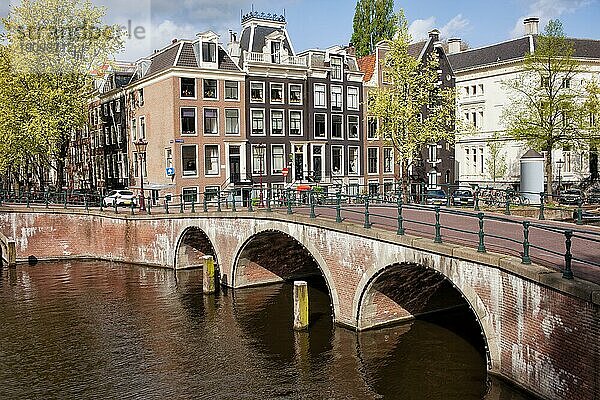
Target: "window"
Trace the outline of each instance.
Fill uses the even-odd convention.
[[[314,137],[317,138],[326,138],[326,114],[315,114],[314,131]]]
[[[165,151],[165,169],[174,167],[173,166],[173,160],[172,149],[170,148],[166,148]]]
[[[331,79],[334,80],[342,80],[342,59],[338,57],[331,57],[330,61],[331,69]]]
[[[477,95],[477,86],[475,85],[474,84],[471,88],[471,92],[473,96]]]
[[[120,113],[121,111],[121,100],[119,99],[118,98],[115,102],[115,112]]]
[[[204,110],[204,134],[218,134],[218,109],[208,108]]]
[[[219,155],[219,149],[218,145],[205,145],[205,175],[212,176],[219,175],[220,170]]]
[[[354,87],[348,87],[347,90],[347,105],[348,109],[353,110],[358,110],[359,108],[359,92],[358,88]]]
[[[571,80],[570,78],[566,78],[562,80],[562,85],[560,86],[564,89],[570,88],[571,86]]]
[[[393,148],[389,147],[387,147],[383,149],[383,172],[386,173],[393,173],[393,167],[394,163],[393,156]]]
[[[204,195],[207,202],[214,202],[218,198],[220,191],[221,190],[219,186],[205,186],[204,191]]]
[[[239,100],[239,87],[238,82],[232,81],[225,81],[225,100]]]
[[[431,170],[428,174],[428,182],[429,188],[433,188],[437,187],[437,171],[435,170]]]
[[[283,135],[284,131],[283,124],[284,115],[283,111],[279,110],[272,110],[271,113],[271,134],[274,135]]]
[[[263,135],[265,134],[264,127],[264,111],[262,110],[251,110],[252,135]]]
[[[348,150],[349,153],[348,158],[348,173],[351,174],[358,174],[359,172],[359,148],[357,147],[349,147]]]
[[[145,117],[140,117],[140,126],[139,139],[145,139],[146,137],[146,130]]]
[[[103,114],[104,116],[108,116],[108,104],[106,103],[104,104],[103,105]]]
[[[225,115],[226,121],[225,134],[231,134],[235,135],[239,134],[239,109],[225,109]]]
[[[271,47],[272,63],[280,64],[281,60],[281,42],[277,41],[273,41],[272,43],[271,41]]]
[[[331,151],[332,151],[331,164],[332,162],[331,169],[333,174],[338,175],[342,174],[343,172],[342,168],[343,158],[343,152],[342,154],[343,149],[342,146],[332,146]]]
[[[276,83],[272,83],[271,86],[271,102],[274,103],[283,103],[283,84]]]
[[[333,115],[331,116],[332,122],[332,127],[331,136],[332,138],[341,139],[343,138],[343,116],[339,115]]]
[[[195,98],[196,96],[196,86],[195,79],[193,78],[180,78],[180,84],[181,94],[180,94],[182,98]]]
[[[466,96],[470,96],[470,88],[469,86],[465,86],[464,88],[465,94]]]
[[[437,162],[438,158],[437,153],[437,144],[429,144],[428,147],[428,162],[433,163]]]
[[[186,203],[193,203],[191,202],[197,203],[198,201],[198,189],[194,187],[195,188],[183,188],[182,191],[183,197],[183,201]]]
[[[202,45],[202,56],[203,62],[208,62],[215,63],[216,61],[216,45],[215,43],[207,42],[203,42]]]
[[[204,79],[203,82],[203,97],[206,99],[217,99],[217,80],[211,79]]]
[[[271,149],[272,161],[271,159],[272,170],[272,174],[277,174],[281,172],[285,164],[284,149],[284,145],[272,145]]]
[[[368,123],[367,121],[368,127],[367,138],[370,139],[377,139],[378,122],[377,118],[373,117],[368,117]]]
[[[298,84],[290,84],[289,87],[289,103],[292,104],[302,104],[302,85]]]
[[[181,135],[194,135],[197,133],[196,128],[196,108],[181,108]]]
[[[478,86],[479,90],[479,94],[482,95],[484,94],[484,86],[483,84],[479,84]]]
[[[301,135],[302,133],[302,115],[301,111],[290,111],[290,135]]]
[[[261,175],[261,176],[265,174],[266,164],[266,146],[263,144],[256,145],[252,145],[252,171],[253,175]]]
[[[338,86],[332,86],[331,89],[331,104],[332,110],[338,111],[342,111],[343,106],[342,99],[342,87]]]
[[[143,106],[144,104],[144,89],[142,88],[138,90],[138,96],[139,106]]]
[[[252,102],[264,102],[264,83],[258,82],[252,82],[251,85],[250,97]]]
[[[597,122],[597,117],[596,113],[592,112],[589,115],[589,126],[591,127],[595,127]]]
[[[359,117],[357,116],[348,116],[348,139],[358,139],[359,137]]]
[[[370,174],[377,174],[378,172],[378,148],[377,148],[372,147],[367,149],[367,157],[368,171],[366,171]]]
[[[326,86],[323,84],[315,84],[314,87],[314,99],[315,107],[322,107],[322,108],[326,107]]]
[[[137,119],[135,118],[134,117],[131,121],[131,128],[132,136],[132,140],[135,141],[137,140]]]
[[[196,145],[185,145],[181,147],[182,167],[183,175],[186,176],[197,175],[197,158]]]

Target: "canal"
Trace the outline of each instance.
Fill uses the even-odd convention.
[[[310,282],[310,331],[297,333],[292,330],[292,287],[288,284],[238,290],[224,290],[214,296],[202,295],[202,270],[179,272],[100,262],[64,262],[3,269],[0,287],[0,399],[69,399],[117,398],[142,399],[445,399],[525,400],[530,398],[506,383],[486,374],[485,355],[468,308],[455,310],[449,314],[400,326],[357,334],[333,324],[329,298],[323,282]]]

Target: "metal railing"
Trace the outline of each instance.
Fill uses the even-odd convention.
[[[283,55],[285,54],[277,55],[273,55],[269,53],[253,52],[245,52],[245,62],[254,62],[276,64],[288,65],[306,67],[307,65],[307,59],[305,56]]]
[[[146,198],[144,211],[139,208],[140,201],[132,201],[126,205],[120,205],[116,202],[108,206],[98,194],[84,195],[22,193],[0,192],[0,205],[19,205],[23,207],[33,207],[93,210],[118,214],[123,213],[134,215],[173,214],[246,211],[253,212],[259,208],[267,212],[277,211],[292,214],[297,212],[307,214],[311,219],[324,218],[338,222],[349,221],[362,224],[364,228],[376,227],[394,231],[400,236],[413,231],[417,236],[430,237],[437,243],[443,243],[447,238],[456,243],[471,245],[483,254],[493,247],[504,254],[519,256],[523,265],[531,264],[532,259],[560,268],[565,279],[574,278],[573,265],[584,268],[600,268],[600,230],[551,224],[530,219],[521,219],[497,213],[483,213],[476,196],[472,209],[450,207],[452,201],[449,197],[439,204],[421,204],[423,199],[410,203],[405,203],[403,193],[398,190],[391,196],[370,195],[364,194],[351,195],[340,192],[326,193],[322,189],[296,190],[289,188],[275,191],[267,188],[243,187],[229,191],[220,190],[194,194],[181,194],[173,196]],[[510,212],[515,194],[506,192],[504,208],[496,206],[496,211]],[[542,221],[546,204],[542,201],[538,206],[539,212],[537,219]],[[581,220],[581,203],[574,211]],[[598,249],[598,254],[592,254],[591,249]],[[557,257],[562,260],[561,265],[557,265]],[[544,200],[545,194],[540,194],[540,198]]]

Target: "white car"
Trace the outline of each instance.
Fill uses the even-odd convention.
[[[134,205],[136,202],[136,197],[134,193],[128,190],[112,190],[103,200],[104,204],[106,207],[118,205],[116,206],[131,206],[132,202]]]

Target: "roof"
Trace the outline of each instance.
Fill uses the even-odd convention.
[[[520,158],[523,159],[543,159],[544,157],[543,155],[536,151],[532,149],[530,149]]]
[[[539,36],[527,36],[479,48],[466,50],[455,54],[449,54],[448,57],[454,71],[484,66],[496,63],[521,59],[531,51],[531,39],[533,38],[534,47],[537,42]],[[573,58],[589,58],[600,59],[600,40],[582,39],[568,39],[573,43],[574,49]]]
[[[180,45],[182,44],[178,44],[158,53],[157,53],[150,58],[151,63],[146,75],[152,75],[162,71],[169,68],[173,66],[179,50]]]
[[[249,26],[243,30],[240,40],[240,46],[242,50],[263,53],[263,46],[265,45],[267,36],[277,31],[281,32],[286,37],[283,42],[283,46],[291,55],[293,52],[287,36],[283,30],[275,27],[258,25],[254,27],[254,34],[252,40],[252,49],[250,46],[251,27]]]
[[[408,47],[408,54],[417,59],[420,57],[422,52],[424,48],[428,42],[427,40],[418,42],[414,43],[411,43]]]
[[[360,58],[357,60],[359,68],[364,74],[363,82],[369,82],[372,78],[375,70],[376,62],[376,54],[372,54]]]

